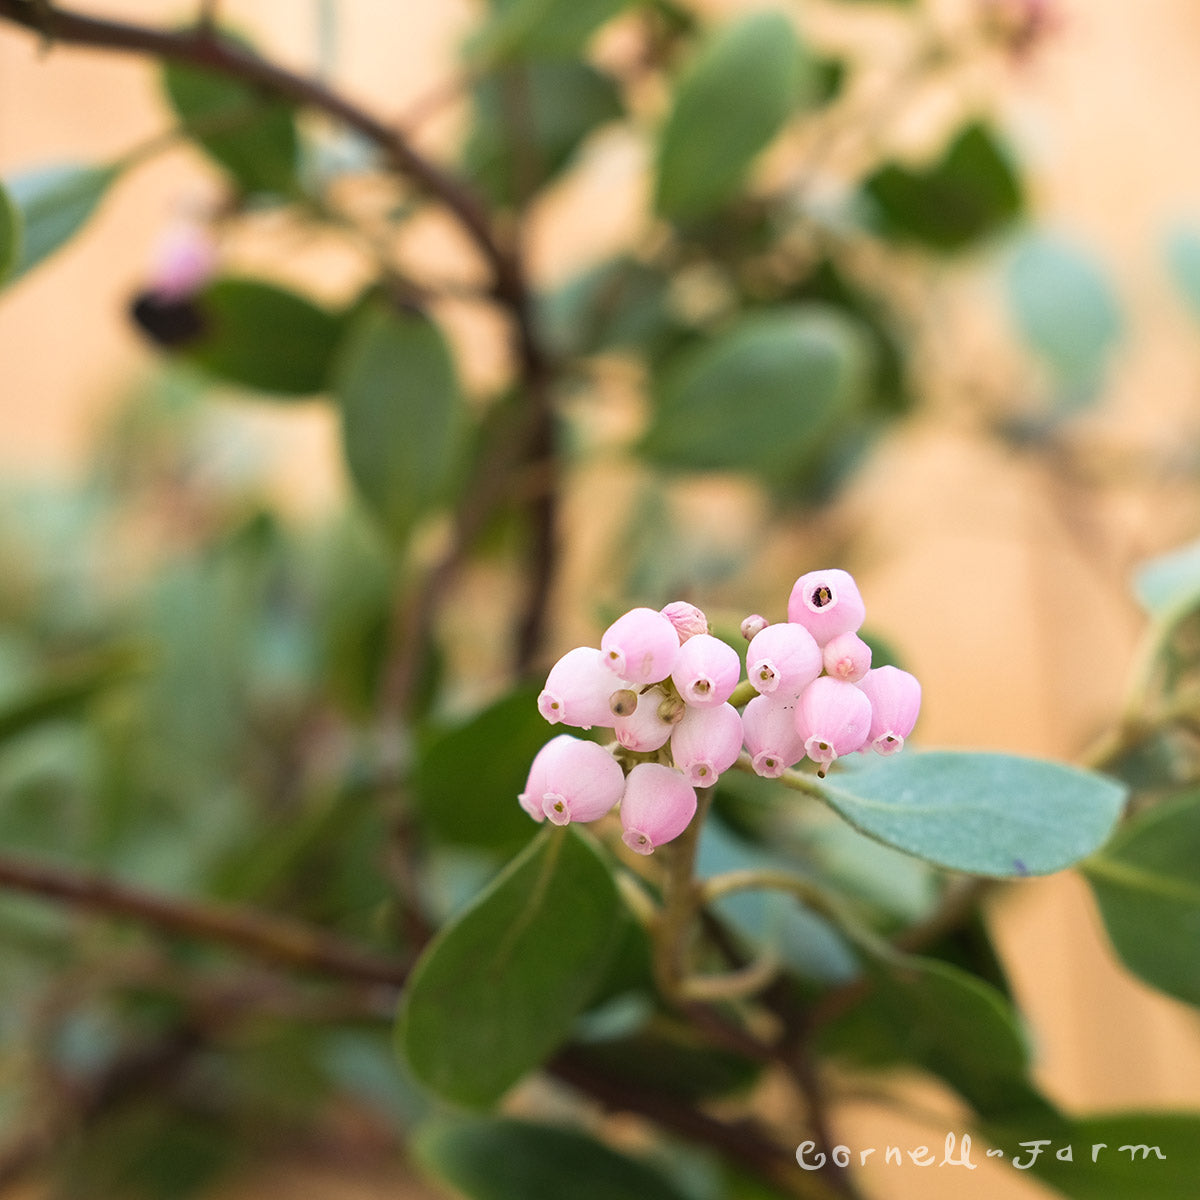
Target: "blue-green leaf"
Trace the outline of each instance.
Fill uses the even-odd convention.
[[[1134,583],[1135,594],[1145,610],[1152,616],[1161,617],[1176,609],[1200,600],[1200,540],[1145,562],[1137,571]]]
[[[0,283],[4,280],[15,264],[19,255],[20,235],[20,221],[19,214],[5,187],[0,182]]]
[[[801,99],[803,52],[790,19],[780,12],[756,12],[712,33],[676,86],[673,107],[663,128],[658,151],[655,208],[662,215],[675,221],[691,221],[711,213],[734,195],[754,159],[778,133]]]
[[[658,383],[654,418],[642,451],[659,464],[685,469],[750,471],[766,482],[786,483],[800,476],[830,431],[862,405],[871,379],[872,356],[867,336],[857,323],[831,307],[816,304],[778,308],[769,313],[749,316],[702,345],[669,363]]]
[[[1200,796],[1193,794],[1149,810],[1124,826],[1103,850],[1082,863],[1083,872],[1095,896],[1112,945],[1126,966],[1150,985],[1187,1002],[1200,1005],[1200,881],[1196,868],[1200,857]]]
[[[20,277],[52,254],[72,238],[91,217],[119,172],[118,167],[69,164],[56,164],[16,175],[7,181],[9,196],[19,215],[19,251],[8,277],[10,281]]]
[[[1200,318],[1200,231],[1186,226],[1180,226],[1171,232],[1166,240],[1165,253],[1170,276],[1189,306],[1194,317]]]
[[[1054,873],[1093,853],[1109,837],[1124,805],[1126,790],[1122,785],[1099,775],[1057,763],[995,753],[929,752],[903,754],[882,759],[825,781],[823,792],[829,804],[859,830],[881,841],[948,868],[996,877],[1019,877]]]
[[[596,993],[622,934],[621,905],[608,867],[588,842],[569,828],[546,828],[460,916],[441,931],[419,960],[405,993],[398,1030],[398,1044],[415,1077],[440,1096],[461,1105],[483,1107],[493,1103],[524,1074],[539,1065],[566,1040],[574,1020]]]

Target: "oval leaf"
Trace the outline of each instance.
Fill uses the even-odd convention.
[[[1044,234],[1025,239],[1010,261],[1007,280],[1010,306],[1016,326],[1027,344],[1067,386],[1095,389],[1106,367],[1108,356],[1121,330],[1119,306],[1104,272],[1094,259],[1063,238]]]
[[[625,7],[627,0],[491,0],[492,15],[471,44],[472,53],[486,58],[498,60],[521,56],[563,57],[577,54],[596,29]]]
[[[619,899],[610,872],[595,850],[571,829],[547,829],[453,922],[430,944],[415,968],[402,1005],[398,1044],[415,1077],[446,1099],[467,1106],[488,1106],[527,1072],[537,1066],[567,1038],[573,1021],[595,994],[623,931]]]
[[[430,1172],[471,1200],[545,1200],[566,1196],[578,1200],[682,1200],[681,1194],[653,1168],[638,1162],[581,1133],[560,1127],[537,1125],[516,1120],[444,1119],[427,1124],[418,1130],[411,1145],[417,1158]]]
[[[853,320],[822,304],[792,307],[746,318],[699,349],[688,352],[668,367],[658,387],[654,420],[642,450],[660,464],[683,468],[752,471],[763,480],[783,483],[797,478],[825,437],[842,419],[861,405],[868,390],[872,362],[868,339]]]
[[[1200,858],[1200,796],[1194,795],[1156,807],[1124,826],[1103,851],[1081,865],[1094,894],[1112,945],[1125,965],[1148,984],[1189,1003],[1200,1005],[1200,905],[1200,878],[1195,867]]]
[[[711,214],[735,193],[754,158],[780,130],[798,102],[801,83],[802,51],[791,22],[779,12],[760,12],[718,30],[702,48],[676,88],[673,106],[663,129],[657,156],[656,211],[671,220],[688,221]]]
[[[335,371],[334,390],[342,406],[344,449],[351,477],[364,499],[394,537],[403,539],[416,519],[441,497],[456,464],[463,430],[463,407],[451,354],[437,326],[422,314],[372,307],[365,310],[351,334]]]
[[[924,170],[911,170],[891,163],[866,180],[865,189],[876,205],[883,231],[888,236],[920,242],[932,248],[950,251],[960,250],[1010,223],[1021,211],[1023,201],[1019,182],[1009,159],[988,127],[976,123],[961,131],[938,162]]]
[[[10,280],[20,277],[64,245],[90,218],[119,172],[117,167],[56,164],[21,174],[6,181],[9,195],[19,214],[20,244],[15,264],[9,275]]]
[[[536,708],[536,690],[523,689],[505,697],[460,727],[433,732],[423,740],[416,766],[414,791],[424,822],[438,836],[453,843],[489,847],[524,843],[537,828],[515,800],[525,783],[530,763],[551,732]],[[487,763],[487,771],[480,771],[480,763]]]
[[[20,230],[18,212],[5,187],[0,183],[0,283],[4,280],[15,265],[19,254]]]
[[[845,773],[822,787],[829,804],[854,826],[873,838],[948,868],[997,877],[1019,877],[1055,873],[1094,852],[1108,837],[1122,809],[1126,789],[1109,779],[1062,764],[996,753],[927,752],[891,757]]]
[[[214,283],[197,298],[203,332],[183,349],[183,357],[225,381],[279,396],[308,395],[327,390],[334,356],[346,326],[342,318],[292,292],[261,281],[227,278]]]
[[[165,63],[161,79],[170,102],[193,138],[227,171],[244,191],[286,194],[294,190],[298,151],[293,109],[244,83],[180,63]]]

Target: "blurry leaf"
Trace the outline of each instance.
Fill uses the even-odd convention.
[[[622,115],[621,99],[613,79],[585,62],[569,59],[515,63],[481,79],[472,91],[474,119],[464,154],[465,171],[496,203],[513,205],[522,202],[566,166],[583,139],[595,128]]]
[[[187,344],[182,356],[225,381],[279,396],[307,396],[328,389],[332,361],[344,331],[345,321],[297,294],[258,280],[226,278],[214,283],[198,297],[204,331],[198,339]]]
[[[1011,223],[1019,215],[1023,204],[1019,181],[1011,164],[992,132],[984,125],[974,124],[961,131],[938,162],[922,170],[912,170],[893,164],[882,168],[866,181],[864,188],[877,206],[885,236],[915,240],[937,250],[958,251]]]
[[[1134,589],[1139,601],[1150,616],[1161,617],[1173,610],[1200,600],[1200,540],[1157,557],[1141,565],[1135,576]]]
[[[519,845],[530,838],[537,827],[517,803],[517,795],[523,790],[532,759],[554,733],[536,709],[537,690],[529,687],[505,697],[465,724],[449,730],[431,731],[424,739],[417,758],[414,786],[415,798],[424,822],[436,836],[457,844],[487,847]]]
[[[465,1106],[489,1106],[523,1075],[540,1064],[568,1036],[572,1022],[594,995],[622,933],[621,906],[609,869],[589,843],[569,828],[546,828],[460,916],[440,932],[418,961],[404,995],[398,1030],[399,1046],[415,1076],[439,1096]]]
[[[8,277],[10,281],[19,278],[69,241],[90,218],[120,171],[117,167],[58,164],[40,168],[9,178],[6,182],[8,196],[18,215],[19,251]]]
[[[766,482],[783,483],[801,474],[822,437],[861,404],[869,386],[871,363],[870,348],[858,325],[836,310],[819,305],[780,307],[769,313],[750,315],[696,349],[684,353],[668,364],[656,388],[657,401],[653,422],[643,445],[644,453],[655,462],[682,469],[747,471]]]
[[[1007,278],[1009,303],[1016,325],[1029,348],[1043,360],[1059,378],[1063,386],[1075,392],[1093,392],[1105,372],[1111,350],[1121,331],[1120,308],[1106,276],[1094,259],[1063,238],[1041,233],[1023,240],[1010,261]]]
[[[557,1200],[561,1197],[584,1200],[681,1200],[683,1196],[657,1170],[615,1151],[580,1132],[556,1126],[537,1125],[511,1119],[479,1120],[443,1118],[419,1128],[413,1140],[413,1154],[432,1174],[471,1200]]]
[[[1011,1148],[1013,1159],[1028,1165],[1032,1148],[1020,1148],[1020,1141],[1052,1139],[1028,1168],[1028,1173],[1072,1200],[1190,1200],[1195,1194],[1195,1181],[1200,1175],[1200,1116],[1160,1112],[1092,1116],[1063,1121],[1057,1130],[1043,1122],[1023,1124],[1020,1128],[988,1125],[989,1136]]]
[[[539,315],[546,340],[561,354],[569,356],[595,353],[627,347],[646,348],[657,341],[672,323],[668,307],[670,280],[661,272],[632,258],[620,257],[600,263],[573,277],[554,291],[539,297]]]
[[[0,282],[2,282],[17,262],[20,250],[20,219],[18,211],[2,182],[0,182]]]
[[[39,724],[57,719],[79,715],[98,695],[142,672],[145,668],[144,656],[130,648],[115,647],[55,668],[23,695],[0,706],[0,744]]]
[[[1103,850],[1080,865],[1094,894],[1114,949],[1126,966],[1148,984],[1191,1004],[1200,1005],[1200,874],[1196,871],[1200,855],[1200,796],[1194,795],[1159,805],[1124,825]]]
[[[1187,227],[1179,227],[1167,237],[1165,251],[1169,272],[1175,284],[1190,307],[1193,316],[1200,320],[1200,231]]]
[[[804,57],[791,21],[780,12],[759,12],[715,31],[697,54],[676,87],[673,106],[662,131],[657,160],[655,210],[672,221],[689,221],[710,214],[733,196],[756,156],[778,133],[799,102]]]
[[[944,1079],[983,1117],[1048,1116],[1052,1110],[1037,1094],[1028,1080],[1029,1050],[1011,1006],[999,992],[967,972],[936,960],[911,958],[893,966],[876,965],[872,972],[874,986],[871,994],[825,1033],[826,1048],[874,1067],[909,1062]]]
[[[457,463],[463,426],[463,406],[451,353],[438,327],[424,315],[376,307],[366,309],[355,323],[335,371],[334,389],[342,408],[343,444],[350,474],[361,495],[395,540],[406,538],[414,521],[443,496]]]
[[[288,194],[295,192],[298,151],[292,107],[245,83],[189,65],[165,61],[162,68],[162,82],[170,102],[191,135],[217,163],[225,168],[243,191]],[[244,51],[253,52],[241,39],[231,38]]]
[[[627,0],[491,0],[489,18],[471,45],[472,54],[499,60],[521,56],[565,57],[578,53],[595,30],[625,7]]]
[[[888,844],[951,869],[999,877],[1019,877],[1057,872],[1094,852],[1109,836],[1125,802],[1125,788],[1108,778],[1057,763],[994,753],[924,752],[887,757],[830,778],[821,787],[829,804],[859,830]]]

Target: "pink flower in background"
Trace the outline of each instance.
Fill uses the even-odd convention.
[[[546,817],[559,826],[574,821],[586,822],[597,820],[611,810],[621,798],[626,780],[618,762],[600,745],[564,734],[550,740],[535,757],[525,788],[518,798],[522,807],[536,819]]]
[[[552,667],[538,701],[539,713],[552,724],[560,723],[585,729],[596,725],[611,726],[613,718],[610,702],[612,695],[626,686],[603,662],[600,650],[588,647],[577,647],[567,652]]]

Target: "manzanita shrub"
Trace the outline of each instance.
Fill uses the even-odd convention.
[[[181,221],[168,215],[128,317],[162,363],[103,439],[80,486],[6,498],[0,540],[0,1186],[34,1174],[70,1200],[185,1197],[318,1131],[344,1155],[381,1145],[470,1200],[758,1200],[859,1195],[864,1156],[958,1173],[967,1196],[982,1158],[999,1156],[1066,1197],[1191,1198],[1200,1174],[1200,1116],[1061,1112],[1033,1081],[1034,1057],[979,906],[987,892],[1074,866],[1089,883],[1115,952],[1132,973],[1186,1004],[1200,1004],[1200,761],[1194,733],[1200,666],[1200,560],[1194,551],[1152,565],[1138,583],[1151,631],[1123,713],[1083,765],[919,747],[921,684],[872,633],[847,552],[781,564],[794,589],[769,596],[747,550],[709,549],[706,531],[670,502],[675,488],[713,471],[742,477],[782,529],[834,498],[869,448],[912,407],[920,320],[901,301],[909,274],[996,239],[1024,217],[1023,183],[1001,135],[979,111],[962,112],[922,162],[890,144],[888,120],[905,95],[987,55],[1026,55],[1051,22],[1045,2],[982,0],[952,35],[918,4],[889,4],[887,18],[911,47],[886,110],[856,100],[857,60],[820,53],[804,34],[804,2],[716,16],[683,0],[497,0],[481,6],[455,81],[394,126],[340,86],[335,4],[297,5],[322,33],[311,73],[284,65],[206,2],[182,24],[140,27],[43,0],[0,0],[0,35],[157,60],[164,133],[108,161],[33,163],[0,185],[0,284],[10,288],[61,251],[145,160],[182,142],[201,150],[222,181],[222,201]],[[353,504],[324,526],[299,528],[278,514],[259,478],[217,451],[231,402],[326,403],[337,413]],[[1118,321],[1097,272],[1060,244],[1029,242],[1010,278],[1019,321],[1072,404],[1095,387]],[[644,148],[646,209],[620,249],[550,283],[530,270],[530,229],[551,191],[603,163],[605,139]],[[616,387],[636,392],[643,423],[601,451],[638,469],[580,519],[636,533],[594,571],[587,645],[561,645],[551,615],[575,542],[563,505],[599,443],[581,410],[603,411]],[[351,249],[358,283],[337,302],[235,268],[230,236],[264,222]],[[839,1138],[839,1104],[862,1087],[908,1111],[896,1080],[915,1071],[941,1082],[954,1108],[923,1146],[848,1147]],[[446,312],[456,304],[487,312],[508,338],[503,380],[472,390]],[[464,112],[456,148],[426,151],[419,119],[451,95]],[[462,246],[438,270],[412,248],[427,215],[456,227]]]

